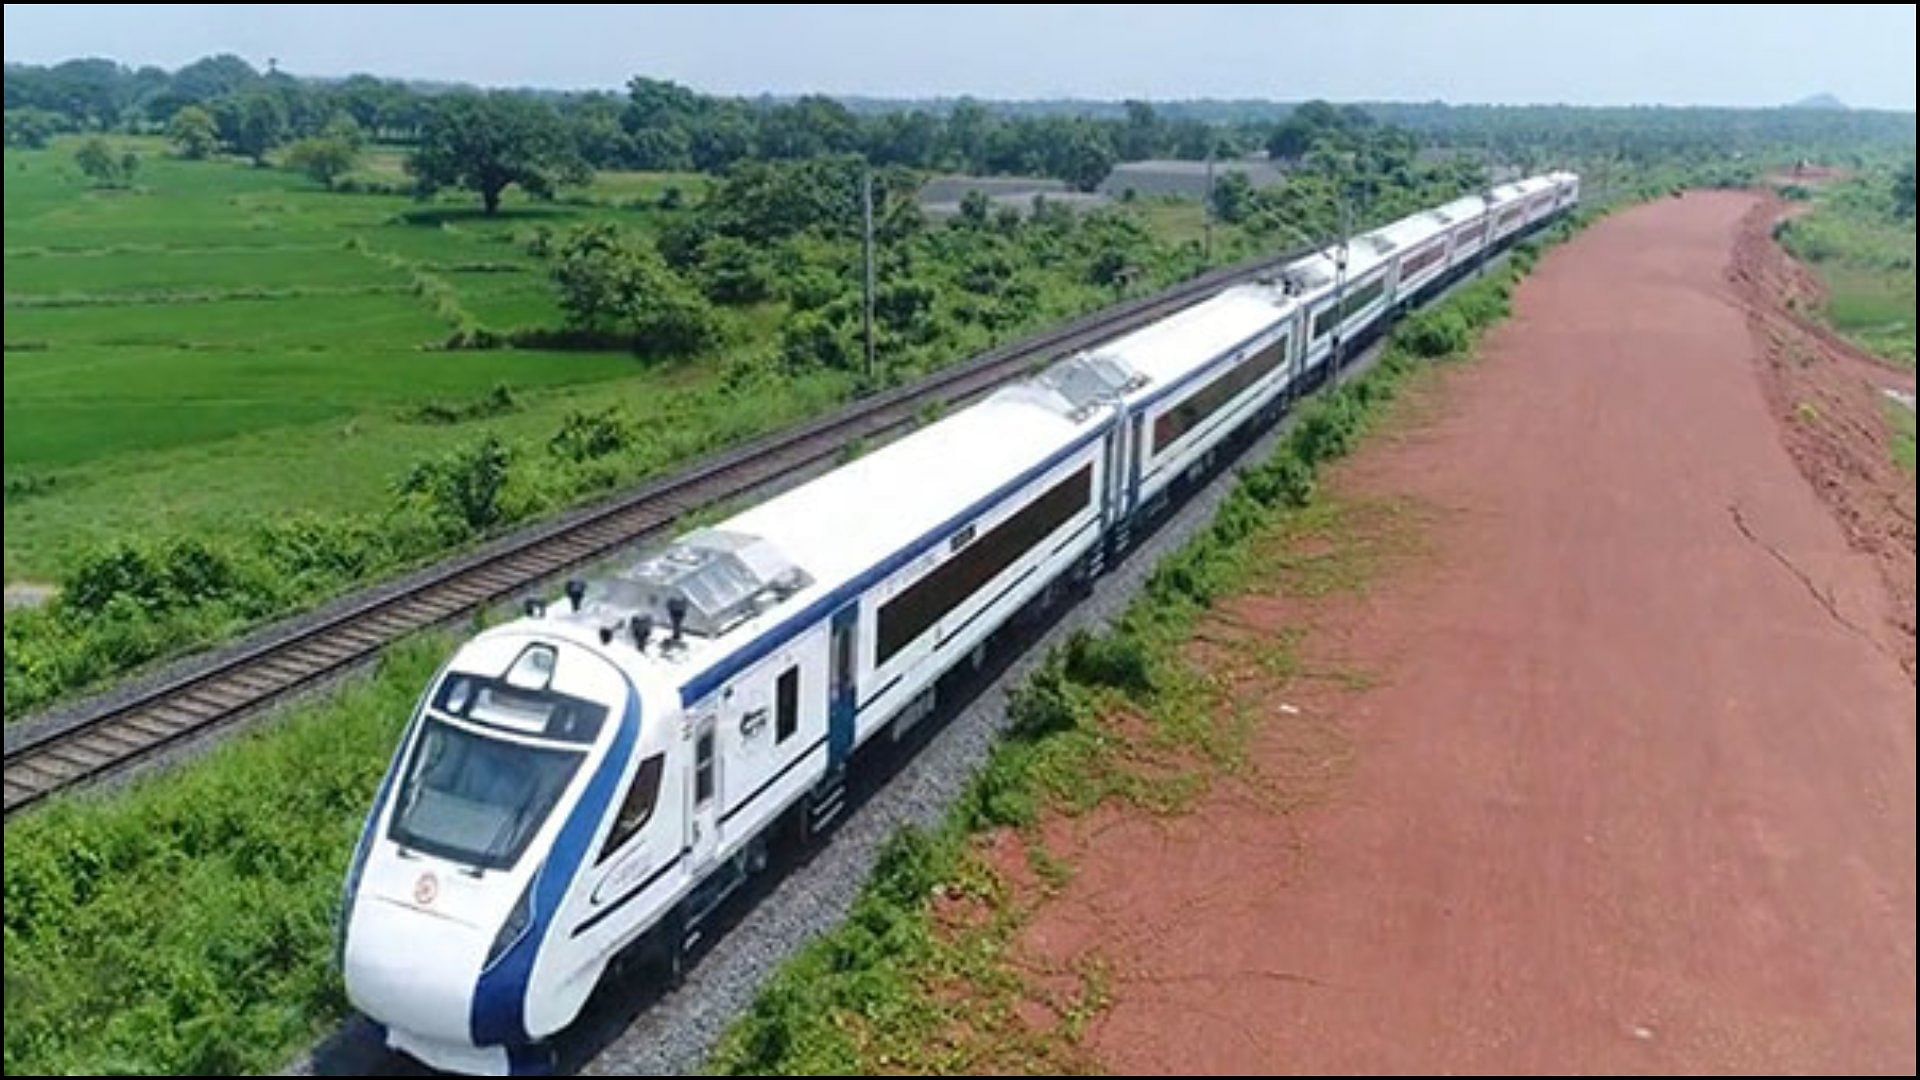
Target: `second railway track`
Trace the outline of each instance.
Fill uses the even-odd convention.
[[[823,418],[749,441],[608,500],[515,533],[407,579],[402,586],[374,587],[336,603],[322,615],[290,631],[287,623],[258,632],[240,645],[131,693],[83,706],[69,719],[9,733],[5,753],[4,808],[7,818],[53,794],[118,772],[188,740],[222,728],[360,663],[406,635],[465,617],[512,594],[625,547],[666,534],[688,513],[769,487],[817,466],[857,441],[884,436],[913,422],[929,404],[960,405],[1059,356],[1105,340],[1300,256],[1291,252],[1210,272],[1162,292],[1106,309],[1028,339],[994,349],[914,383],[861,399]]]

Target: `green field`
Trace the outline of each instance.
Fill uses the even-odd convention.
[[[219,528],[228,515],[273,510],[330,512],[372,505],[408,463],[450,439],[448,430],[400,422],[405,406],[468,398],[505,383],[526,403],[522,412],[461,431],[498,427],[505,435],[550,429],[566,409],[617,400],[641,412],[664,389],[698,386],[698,371],[661,368],[621,353],[437,350],[462,317],[499,330],[553,323],[558,315],[543,269],[516,242],[538,224],[556,226],[612,212],[644,224],[646,212],[512,202],[497,220],[484,220],[461,200],[423,207],[404,196],[331,194],[301,176],[229,162],[187,163],[166,157],[156,141],[125,139],[143,155],[138,185],[132,190],[90,190],[71,164],[71,145],[5,154],[5,374],[6,574],[8,581],[55,577],[64,554],[111,536]],[[613,174],[597,181],[591,197],[642,199],[671,184],[698,191],[700,178]],[[458,311],[419,284],[421,274],[446,282]]]
[[[571,342],[553,281],[554,251],[576,225],[609,220],[638,236],[712,235],[711,181],[698,175],[608,171],[543,203],[510,192],[498,216],[485,216],[470,193],[413,199],[396,150],[376,147],[335,192],[300,174],[226,159],[186,162],[155,139],[115,137],[113,151],[140,154],[135,184],[96,188],[78,173],[73,138],[5,155],[5,579],[22,594],[53,592],[49,605],[7,612],[7,717],[445,554],[471,541],[834,406],[863,386],[846,312],[857,311],[858,242],[833,228],[736,244],[761,284],[711,304],[698,297],[718,272],[705,265],[662,271],[704,305],[711,331],[692,354],[669,360],[620,348],[509,347],[516,340]],[[1156,212],[993,222],[990,228],[908,230],[892,239],[881,297],[881,384],[900,381],[1121,297],[1101,265],[1127,265],[1132,289],[1155,289],[1197,271],[1201,255],[1171,208]],[[810,178],[797,171],[756,195],[777,204]],[[1221,237],[1220,258],[1243,254],[1251,237]],[[562,431],[598,428],[593,442],[562,445]],[[461,505],[483,475],[486,496]]]
[[[1780,236],[1792,253],[1815,269],[1829,292],[1824,318],[1837,330],[1876,354],[1909,367],[1914,364],[1916,295],[1914,217],[1895,213],[1890,195],[1891,180],[1886,170],[1873,170],[1813,194],[1814,208],[1785,227]]]

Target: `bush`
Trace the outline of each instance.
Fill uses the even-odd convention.
[[[77,611],[92,614],[104,613],[117,600],[157,613],[181,607],[230,599],[244,588],[231,557],[194,538],[176,538],[157,550],[125,541],[117,541],[81,557],[62,580],[61,602]]]
[[[1034,739],[1074,727],[1078,722],[1082,706],[1066,672],[1064,660],[1060,654],[1053,654],[1011,697],[1008,707],[1011,732],[1023,739]]]
[[[574,228],[557,250],[552,272],[571,331],[599,332],[610,328],[629,334],[635,351],[677,356],[692,354],[718,344],[721,328],[709,303],[669,268],[653,245],[643,238],[631,236],[612,223],[600,222]]]
[[[1263,505],[1272,508],[1302,508],[1310,502],[1314,491],[1313,469],[1287,450],[1283,450],[1269,462],[1249,471],[1243,483],[1248,495]]]
[[[617,405],[595,411],[571,410],[563,419],[562,426],[548,442],[550,453],[570,462],[581,463],[626,449],[633,441],[635,433],[633,425]]]
[[[496,383],[484,396],[464,402],[428,401],[403,411],[400,418],[411,422],[434,425],[448,425],[510,413],[518,410],[520,406],[510,387],[503,383]]]
[[[270,730],[233,740],[190,769],[169,772],[108,798],[66,799],[8,825],[5,850],[6,1066],[8,1074],[141,1072],[198,1074],[274,1070],[348,1008],[330,963],[333,912],[354,839],[413,701],[446,647],[437,642],[394,649],[376,676],[319,705],[304,706]]]
[[[497,436],[489,435],[482,440],[442,457],[417,463],[397,487],[401,495],[422,497],[442,519],[454,525],[458,534],[469,534],[484,531],[504,521],[501,497],[508,483],[512,452]]]
[[[1471,344],[1470,330],[1465,319],[1458,311],[1429,309],[1417,313],[1408,318],[1394,335],[1394,339],[1419,357],[1433,359],[1462,352]]]
[[[1065,644],[1064,676],[1085,685],[1111,688],[1132,694],[1150,693],[1154,685],[1151,656],[1138,636],[1119,632],[1100,635],[1090,634],[1083,630],[1076,630]]]

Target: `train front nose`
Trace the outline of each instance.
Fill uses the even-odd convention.
[[[473,998],[493,932],[443,914],[433,914],[378,894],[363,897],[354,907],[344,955],[344,977],[349,998],[360,1011],[389,1028],[443,1043],[472,1046],[471,1014]]]

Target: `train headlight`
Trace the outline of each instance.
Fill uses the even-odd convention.
[[[484,967],[490,968],[523,937],[532,923],[534,894],[540,875],[536,872],[507,916],[491,945]]]

